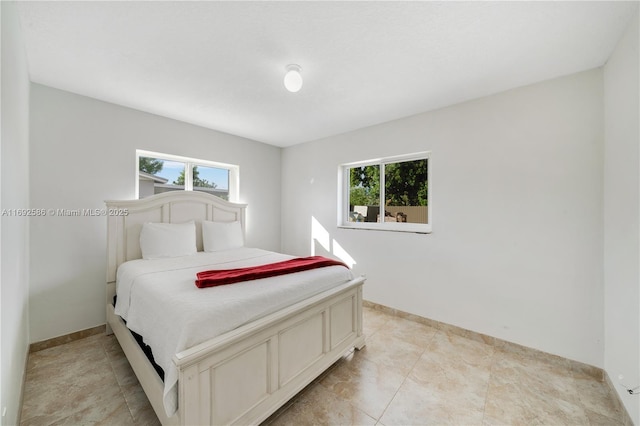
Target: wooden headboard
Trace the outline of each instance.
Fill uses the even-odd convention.
[[[243,233],[245,232],[245,218],[246,204],[231,203],[215,196],[197,191],[172,191],[137,200],[106,201],[108,222],[107,229],[107,283],[115,282],[117,267],[126,261],[141,258],[139,238],[142,225],[147,222],[166,223],[179,223],[194,220],[196,224],[197,246],[199,252],[203,250],[201,230],[202,220],[224,222],[241,221]]]

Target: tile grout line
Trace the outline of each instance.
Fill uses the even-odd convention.
[[[100,342],[101,346],[106,358],[108,362],[112,373],[120,391],[120,395],[123,399],[131,417],[133,423],[136,424],[136,420],[134,416],[130,405],[125,396],[124,391],[116,373],[112,360],[107,352],[104,343],[106,342]]]
[[[485,396],[485,401],[483,407],[482,425],[486,424],[485,420],[486,416],[486,409],[488,401],[489,393],[489,388],[490,390],[493,374],[494,366],[497,361],[496,357],[497,351],[495,347],[494,348],[491,357],[491,365],[489,371],[489,377],[487,382],[487,386]]]
[[[420,354],[420,355],[414,363],[411,368],[405,376],[402,382],[392,396],[382,412],[380,416],[375,422],[380,422],[382,418],[404,384],[405,384],[411,373],[426,351],[427,351],[429,344],[440,330],[436,330],[433,334],[429,340],[429,343],[427,343]],[[375,361],[370,361],[373,362]]]
[[[397,391],[394,394],[390,399],[389,402],[379,417],[372,415],[368,412],[361,408],[355,405],[350,401],[344,398],[331,389],[330,389],[318,382],[318,384],[338,398],[343,401],[347,403],[352,407],[360,411],[369,417],[375,420],[376,424],[380,423],[380,419],[381,419],[386,409],[396,395]],[[369,334],[365,335],[365,348],[366,346],[366,339],[374,335],[390,321],[386,319],[386,321]],[[368,362],[378,365],[378,363],[374,361],[369,359],[362,353],[361,356]],[[350,351],[355,357],[355,354],[361,352],[357,350]],[[424,352],[424,350],[423,350],[418,358],[418,361]],[[406,376],[398,389],[403,385]],[[415,365],[415,362],[411,369],[407,375],[408,375]]]

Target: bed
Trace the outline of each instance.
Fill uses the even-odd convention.
[[[141,259],[140,233],[145,223],[183,223],[193,220],[196,228],[197,256],[189,257],[191,264],[184,266],[188,271],[217,262],[234,266],[287,259],[287,256],[252,248],[240,248],[215,254],[212,259],[203,253],[202,222],[239,223],[243,233],[246,228],[246,205],[228,202],[217,197],[194,191],[177,191],[155,195],[141,200],[107,201],[107,332],[115,334],[162,425],[258,424],[268,417],[352,348],[361,349],[365,343],[362,327],[362,295],[363,277],[344,276],[333,266],[336,283],[324,286],[311,271],[266,279],[277,280],[279,286],[305,286],[315,288],[313,292],[293,297],[285,304],[285,296],[277,295],[277,302],[267,310],[254,310],[238,325],[232,325],[232,329],[183,347],[179,345],[170,358],[170,370],[175,369],[175,407],[168,406],[167,387],[127,326],[134,328],[135,319],[128,317],[129,323],[116,313],[113,300],[116,293],[116,278],[120,267],[120,283],[131,265],[142,270],[142,275],[149,275],[148,262]],[[244,297],[242,291],[247,282],[225,286],[239,292],[234,299]],[[200,324],[219,324],[219,320],[212,316]],[[171,324],[159,324],[159,330],[168,330]],[[154,301],[148,303],[151,307],[160,305]],[[219,308],[209,310],[217,313]]]

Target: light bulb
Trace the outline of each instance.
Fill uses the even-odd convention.
[[[294,93],[299,91],[303,84],[303,80],[301,74],[301,67],[295,64],[291,64],[286,67],[287,71],[284,78],[284,85],[287,90]]]

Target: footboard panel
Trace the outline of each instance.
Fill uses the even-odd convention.
[[[227,424],[257,424],[265,419],[329,367],[351,348],[363,346],[362,323],[362,281],[314,303],[278,314],[276,318],[265,318],[237,331],[238,336],[226,336],[222,339],[177,355],[174,359],[180,370],[179,382],[179,407],[181,423],[218,425]]]

